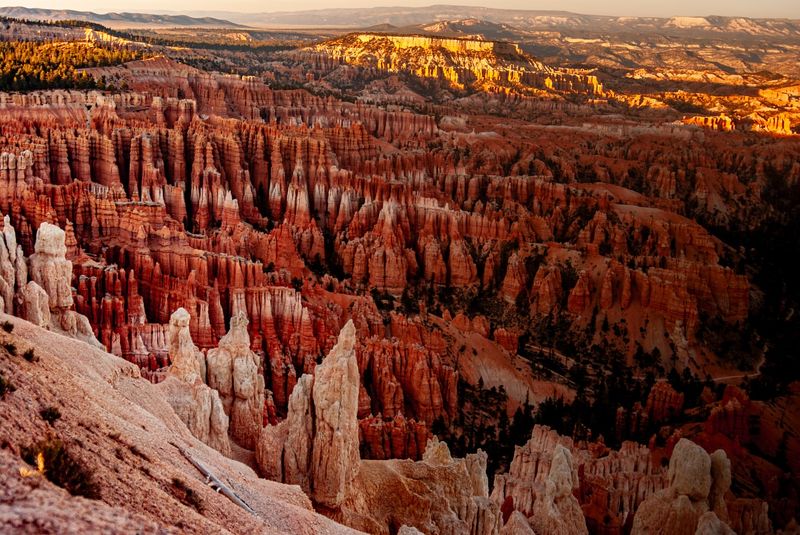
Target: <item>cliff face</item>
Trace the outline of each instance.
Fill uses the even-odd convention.
[[[583,93],[591,95],[603,95],[603,86],[595,76],[570,70],[548,67],[524,53],[515,43],[424,36],[360,33],[349,35],[315,45],[294,55],[299,58],[313,63],[336,62],[395,73],[407,72],[422,78],[431,78],[448,82],[455,89],[475,89],[523,92],[532,89]]]

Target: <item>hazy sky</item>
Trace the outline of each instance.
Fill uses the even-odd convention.
[[[262,0],[228,0],[224,2],[217,0],[138,0],[134,2],[122,0],[0,0],[0,6],[23,5],[29,7],[39,7],[96,11],[100,12],[117,11],[166,11],[193,12],[207,10],[250,12],[283,11],[337,7],[402,6],[421,6],[444,3],[460,5],[482,5],[501,8],[540,9],[564,10],[589,14],[628,15],[634,16],[717,15],[763,17],[784,17],[800,19],[800,0],[638,0],[465,0],[461,1],[411,0],[385,0],[376,2],[367,0],[295,0],[291,2],[266,2]]]

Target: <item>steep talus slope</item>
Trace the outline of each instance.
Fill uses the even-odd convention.
[[[193,437],[155,386],[141,378],[137,367],[82,342],[54,334],[15,317],[2,315],[0,321],[12,323],[14,332],[0,334],[4,344],[15,344],[19,354],[13,356],[5,349],[0,357],[0,370],[17,389],[0,400],[0,434],[4,441],[0,450],[2,501],[0,508],[0,531],[13,530],[19,533],[107,532],[122,533],[141,530],[145,532],[224,533],[353,533],[312,511],[308,498],[297,489],[258,478],[250,468],[226,458]],[[72,496],[37,474],[22,476],[21,469],[36,470],[21,459],[19,451],[48,437],[60,439],[73,457],[91,473],[100,500]],[[250,514],[204,484],[202,474],[179,452],[182,447],[232,488],[256,513]],[[44,422],[38,411],[50,407],[56,407],[62,415],[51,425]],[[31,348],[38,360],[29,363],[20,354]]]

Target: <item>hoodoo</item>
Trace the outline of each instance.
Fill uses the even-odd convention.
[[[800,245],[800,25],[790,17],[639,17],[548,13],[496,6],[377,7],[368,10],[230,14],[234,20],[124,12],[109,14],[17,7],[0,9],[0,489],[0,532],[367,533],[381,535],[489,535],[794,534],[800,508],[800,335],[800,286],[796,275]]]

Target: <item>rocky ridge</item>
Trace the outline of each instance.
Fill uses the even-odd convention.
[[[527,88],[556,91],[587,93],[591,95],[603,95],[603,86],[593,75],[548,67],[524,53],[516,44],[506,42],[436,37],[420,35],[396,35],[377,33],[356,33],[318,44],[298,53],[304,59],[313,63],[338,62],[390,72],[410,72],[422,78],[432,78],[447,81],[457,90],[481,88],[485,90],[523,91]]]

